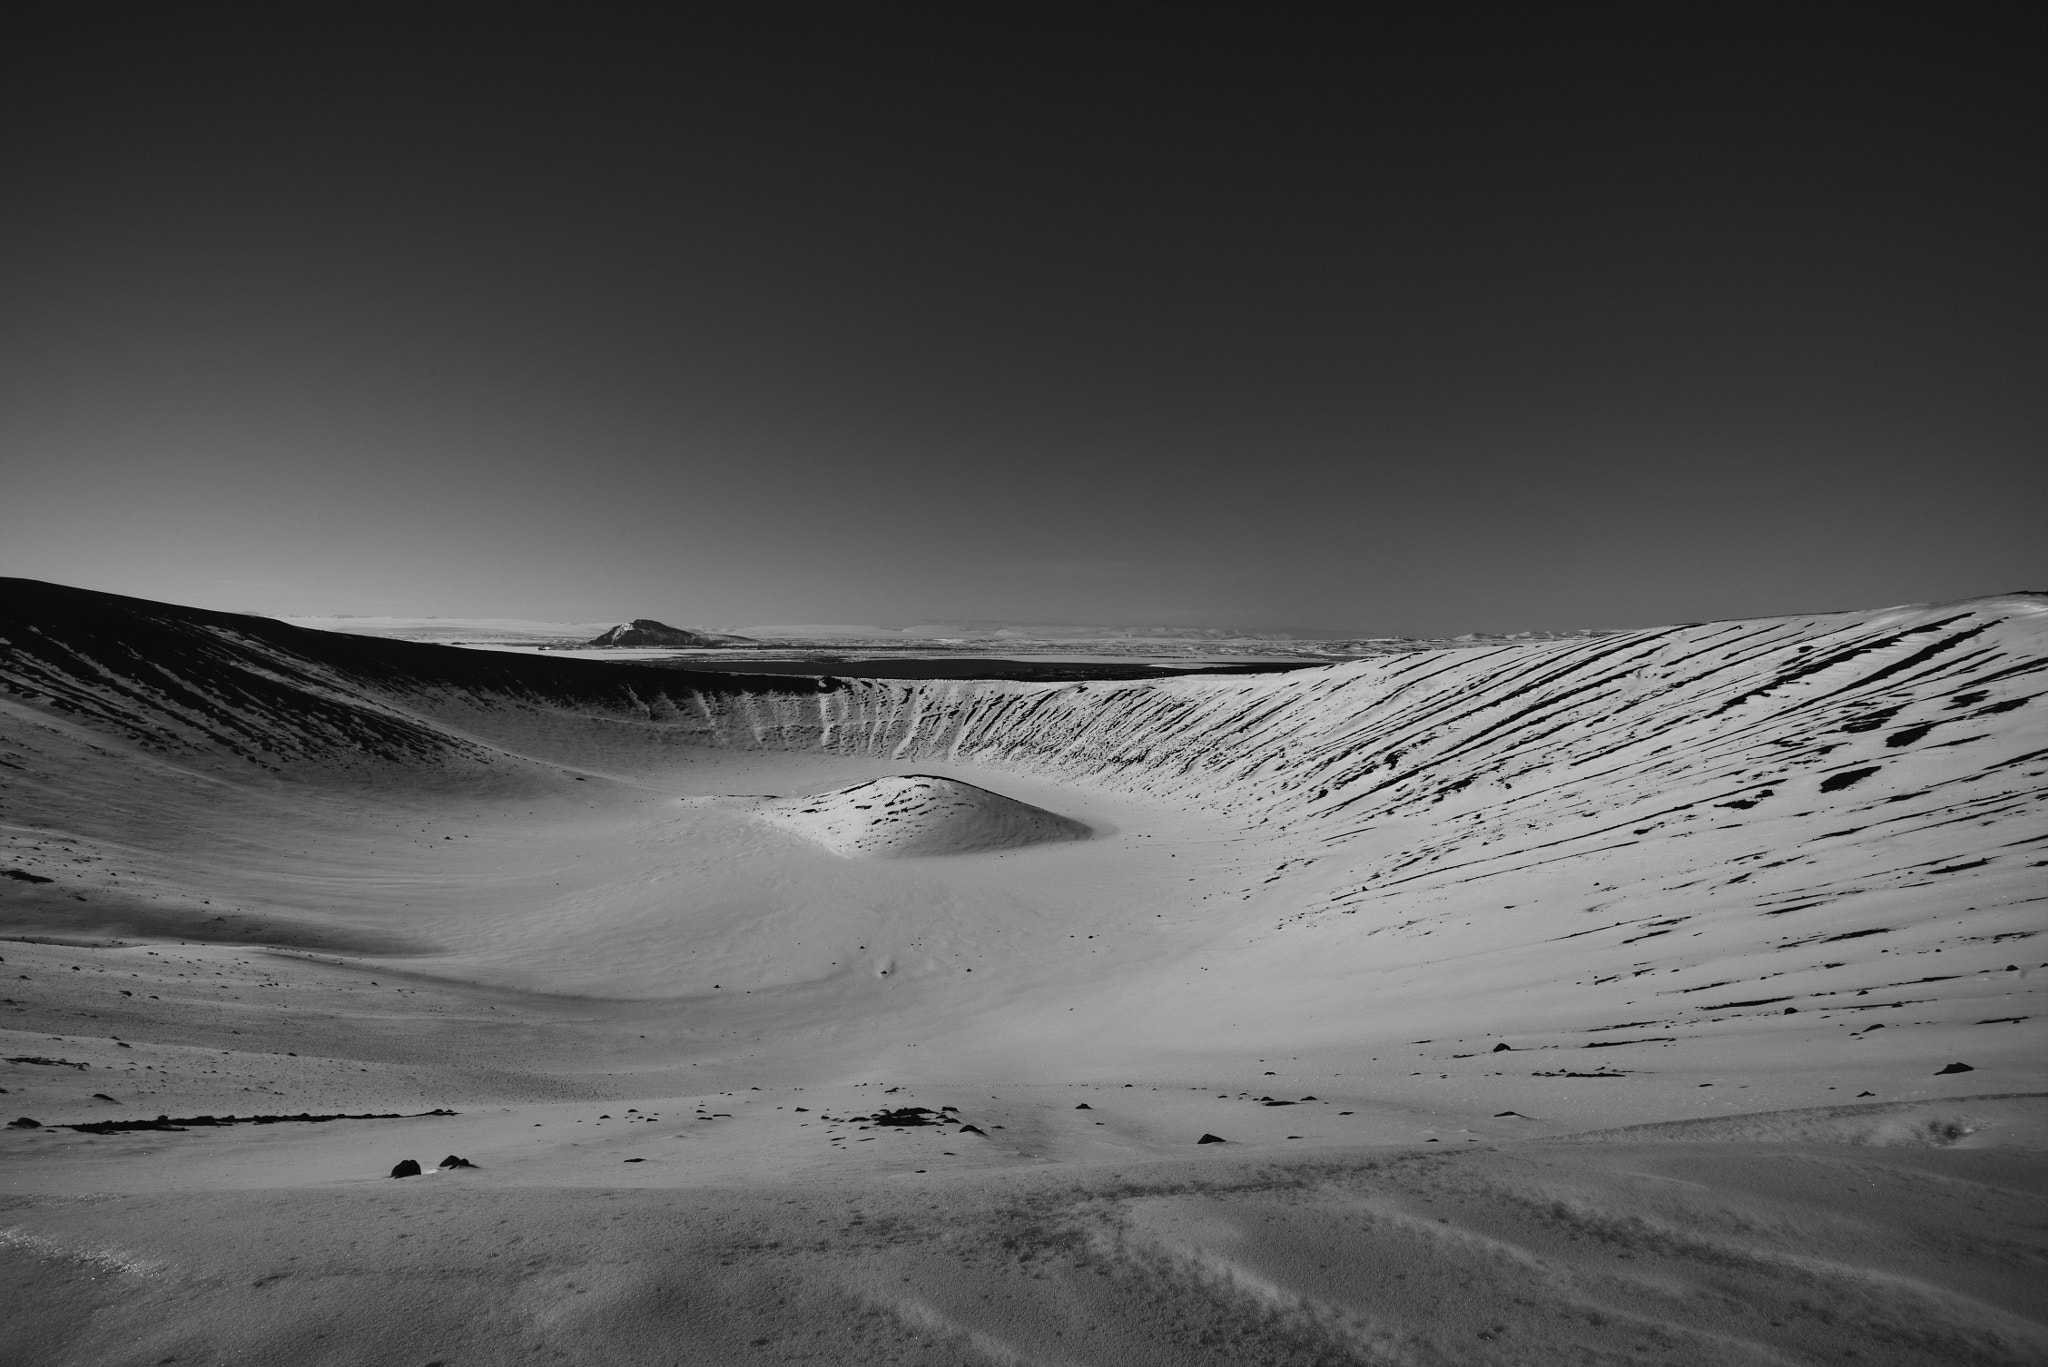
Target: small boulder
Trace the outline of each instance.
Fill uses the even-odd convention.
[[[422,1175],[422,1168],[416,1160],[406,1159],[395,1165],[391,1171],[390,1175],[393,1179]]]
[[[41,1128],[41,1123],[35,1119],[23,1116],[8,1123],[8,1128],[28,1129]]]
[[[1495,1045],[1491,1051],[1495,1053],[1512,1051],[1511,1046],[1504,1042],[1500,1042]]]
[[[471,1161],[451,1154],[443,1159],[439,1165],[441,1169],[471,1168],[476,1167]]]
[[[1074,1109],[1079,1110],[1087,1110],[1092,1109],[1091,1105],[1084,1102],[1076,1105]]]
[[[1962,1073],[1974,1071],[1973,1066],[1960,1062],[1954,1062],[1937,1071],[1936,1076]]]
[[[1228,1142],[1220,1137],[1210,1133],[1204,1133],[1197,1142],[1199,1146],[1202,1145]]]
[[[972,1124],[963,1124],[957,1133],[961,1134],[972,1133],[985,1136],[985,1131]]]

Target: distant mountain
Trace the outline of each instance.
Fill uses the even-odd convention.
[[[704,647],[757,644],[750,638],[728,634],[697,631],[673,627],[653,619],[635,619],[629,623],[615,626],[589,642],[592,647]]]

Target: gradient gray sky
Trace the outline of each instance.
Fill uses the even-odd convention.
[[[998,10],[955,21],[658,25],[528,14],[438,30],[410,19],[139,17],[24,27],[8,45],[0,273],[0,573],[261,613],[426,613],[694,623],[977,620],[1208,624],[1378,634],[1619,626],[1937,599],[2047,585],[2042,111],[2035,41],[1977,11],[1866,12],[1852,25],[1552,6],[1517,20],[1446,8],[1433,24],[1198,21],[1185,12],[1134,41],[1080,15]]]

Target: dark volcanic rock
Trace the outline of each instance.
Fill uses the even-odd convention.
[[[909,1127],[935,1125],[940,1123],[929,1108],[912,1106],[879,1112],[869,1118],[872,1124],[896,1127]]]
[[[587,644],[599,647],[701,647],[752,643],[748,638],[676,628],[652,619],[636,619],[628,624],[615,626]]]
[[[80,1133],[103,1134],[153,1130],[162,1131],[244,1124],[318,1123],[345,1120],[360,1120],[454,1116],[456,1112],[442,1107],[410,1116],[399,1113],[323,1114],[298,1113],[291,1115],[269,1114],[240,1117],[206,1115],[178,1118],[161,1115],[152,1120],[90,1122],[63,1126]]]
[[[416,1160],[406,1159],[395,1165],[392,1169],[390,1175],[393,1179],[422,1175],[422,1168]]]

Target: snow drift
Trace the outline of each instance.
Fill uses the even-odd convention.
[[[893,857],[959,854],[1086,838],[1091,833],[1085,824],[964,782],[932,775],[890,776],[814,797],[756,799],[745,805],[759,820],[792,832],[836,852],[852,856]]]

